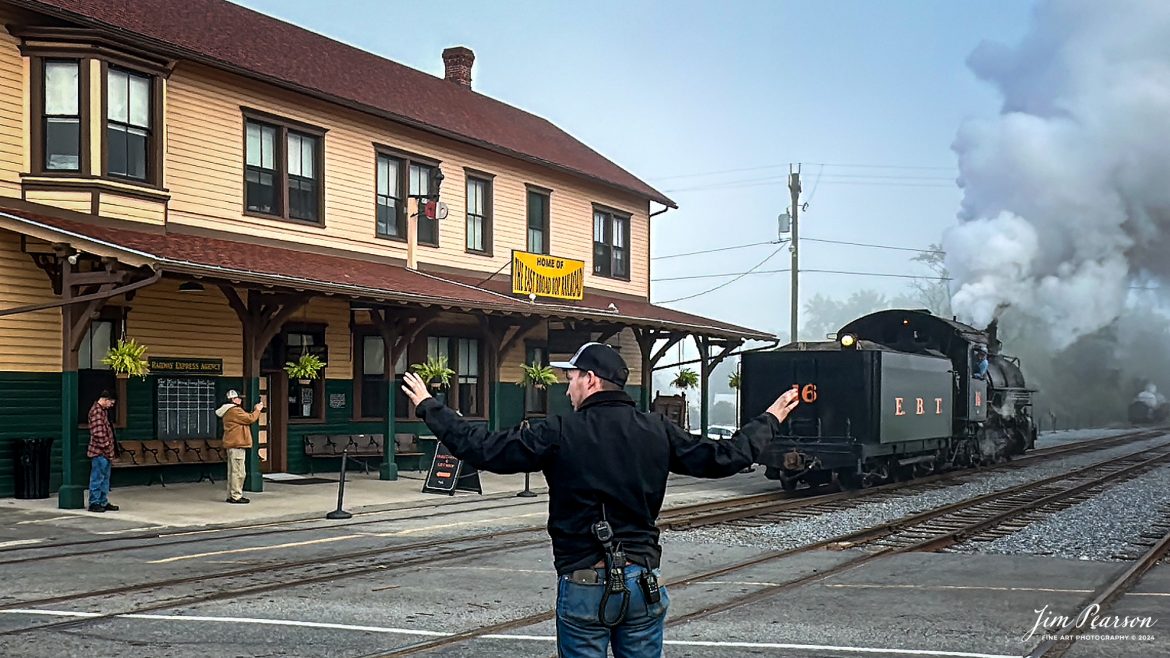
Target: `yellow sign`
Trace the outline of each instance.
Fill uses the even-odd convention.
[[[585,269],[584,261],[555,257],[548,255],[517,251],[513,251],[512,270],[512,291],[517,294],[534,294],[538,296],[570,300],[582,300]]]

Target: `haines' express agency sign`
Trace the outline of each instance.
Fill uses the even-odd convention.
[[[512,291],[516,294],[528,294],[533,293],[538,296],[570,300],[579,300],[583,298],[583,289],[585,270],[584,261],[556,257],[548,255],[517,251],[513,251],[512,270]]]
[[[154,373],[192,374],[211,375],[223,375],[223,359],[206,359],[171,357],[148,357],[149,369]]]

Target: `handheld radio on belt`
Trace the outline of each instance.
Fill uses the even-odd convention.
[[[598,618],[600,623],[609,628],[615,627],[623,622],[629,605],[630,593],[626,585],[624,574],[626,559],[624,551],[620,543],[615,544],[612,529],[605,517],[604,506],[602,504],[602,520],[594,524],[591,528],[594,534],[605,550],[606,573],[603,593],[599,607]],[[646,568],[638,579],[647,604],[654,604],[660,601],[661,595],[656,575]],[[611,620],[606,618],[607,605],[610,597],[619,594],[623,597],[617,619]]]
[[[595,536],[603,546],[605,550],[606,573],[604,586],[605,590],[600,601],[598,616],[599,622],[606,627],[612,628],[621,624],[628,608],[630,593],[626,587],[624,575],[625,555],[620,544],[614,544],[612,528],[604,518],[603,510],[603,520],[593,524],[592,529]],[[610,597],[619,593],[622,597],[621,607],[616,619],[610,620],[606,618],[607,605]]]

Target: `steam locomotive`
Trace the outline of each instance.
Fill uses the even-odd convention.
[[[1128,418],[1132,425],[1153,425],[1165,422],[1170,413],[1170,404],[1153,383],[1148,383],[1142,391],[1131,402],[1128,409]]]
[[[762,458],[768,478],[780,481],[785,490],[793,490],[802,482],[814,487],[836,479],[843,488],[857,488],[956,468],[1001,462],[1034,447],[1037,431],[1033,417],[1032,396],[1016,358],[1001,354],[994,321],[985,331],[920,310],[897,309],[878,312],[858,318],[841,328],[833,341],[792,343],[775,350],[743,354],[741,365],[741,423],[763,412],[784,389],[796,388],[802,400],[784,424],[783,433]]]

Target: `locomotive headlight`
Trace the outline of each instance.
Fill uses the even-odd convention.
[[[855,346],[856,342],[856,338],[851,334],[845,334],[840,337],[839,341],[842,347],[847,348],[851,348]]]

